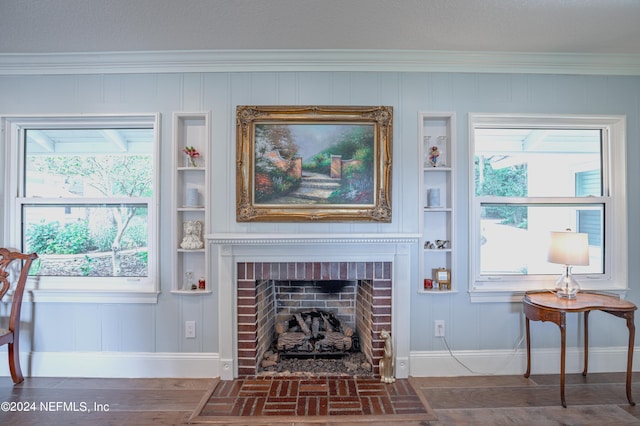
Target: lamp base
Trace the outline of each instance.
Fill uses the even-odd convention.
[[[573,277],[569,272],[567,267],[567,270],[565,274],[559,277],[559,278],[556,282],[555,288],[557,297],[561,298],[570,299],[575,299],[580,289],[579,284],[575,281]]]
[[[560,298],[569,299],[576,299],[578,291],[577,290],[572,292],[571,290],[568,292],[564,291],[564,289],[562,290],[557,290],[556,292],[556,296]]]

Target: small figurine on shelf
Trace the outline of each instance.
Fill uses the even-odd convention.
[[[429,159],[430,165],[433,167],[437,167],[438,165],[439,158],[440,154],[439,150],[437,146],[433,146],[430,148]]]
[[[204,247],[204,243],[201,238],[202,230],[202,222],[198,221],[185,221],[183,224],[184,237],[180,245],[181,248],[191,250],[197,249],[201,249]]]
[[[207,289],[206,288],[206,282],[204,277],[200,277],[198,281],[198,289],[203,290]]]
[[[446,247],[449,242],[449,240],[437,240],[435,241],[437,249],[445,249],[448,247]]]
[[[200,157],[200,153],[192,146],[187,146],[183,149],[183,153],[185,154],[185,159],[188,159],[189,163],[188,164],[192,167],[198,167],[198,165],[195,159]]]

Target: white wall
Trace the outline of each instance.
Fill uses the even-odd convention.
[[[417,111],[455,111],[457,115],[458,200],[457,248],[466,248],[467,236],[467,113],[472,112],[572,113],[625,114],[628,120],[629,244],[629,277],[640,277],[640,241],[640,207],[639,203],[640,161],[640,77],[628,77],[504,74],[358,72],[267,72],[211,73],[106,75],[0,76],[0,115],[160,112],[162,116],[162,187],[171,187],[171,114],[175,111],[212,110],[213,147],[218,154],[212,161],[212,232],[303,233],[414,233],[418,231],[418,212]],[[389,224],[309,224],[235,223],[235,106],[244,104],[389,105],[394,107],[393,163],[393,222]],[[115,304],[100,305],[48,303],[24,306],[22,351],[39,353],[60,352],[203,353],[217,353],[215,282],[213,296],[187,297],[170,294],[171,265],[167,262],[161,263],[162,292],[157,305]],[[432,338],[433,319],[445,319],[448,343],[454,350],[477,351],[509,351],[521,337],[524,321],[519,303],[470,303],[466,288],[468,254],[464,251],[458,252],[458,271],[453,271],[462,287],[457,294],[435,296],[414,294],[411,304],[411,350],[425,357],[444,350],[441,339]],[[626,347],[626,328],[620,319],[595,312],[591,318],[591,347]],[[556,348],[559,334],[551,323],[532,323],[536,348]],[[170,229],[170,196],[161,197],[161,229]],[[198,321],[198,338],[182,338],[184,320]],[[582,330],[575,317],[569,319],[568,346],[577,346],[575,330]],[[170,259],[170,234],[160,234],[161,258]],[[640,302],[640,285],[632,280],[628,299]],[[624,363],[602,367],[614,371],[624,371]],[[412,275],[418,289],[417,263]],[[417,246],[413,258],[417,261]]]

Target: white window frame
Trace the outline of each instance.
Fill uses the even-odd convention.
[[[480,217],[481,211],[480,198],[475,195],[474,165],[475,147],[475,129],[484,128],[522,128],[595,129],[603,131],[603,163],[602,168],[604,193],[602,197],[590,198],[584,202],[604,203],[604,239],[606,246],[604,253],[604,274],[581,274],[579,280],[582,290],[601,291],[616,293],[624,297],[628,288],[628,271],[626,168],[626,117],[618,115],[569,115],[469,113],[469,291],[472,302],[520,302],[524,291],[553,288],[557,276],[526,276],[480,275]],[[562,199],[548,198],[549,203],[562,204]]]
[[[154,128],[153,162],[154,166],[153,178],[154,192],[148,204],[149,235],[148,248],[148,277],[143,278],[121,277],[29,277],[28,287],[35,302],[130,303],[157,303],[159,291],[159,258],[158,229],[160,181],[159,177],[160,113],[142,114],[6,116],[0,117],[4,138],[4,156],[3,160],[5,177],[3,218],[4,227],[3,238],[5,246],[20,248],[22,241],[20,221],[23,202],[29,204],[32,199],[20,197],[25,152],[22,148],[25,131],[33,129],[80,128]],[[87,280],[91,280],[91,285],[86,285]]]

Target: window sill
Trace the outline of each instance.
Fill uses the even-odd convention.
[[[471,303],[494,303],[498,302],[509,303],[521,303],[524,295],[527,290],[501,291],[486,290],[482,291],[469,291]],[[627,288],[622,289],[618,288],[610,288],[608,289],[584,289],[588,292],[600,292],[619,296],[621,299],[625,299],[629,289]]]
[[[158,296],[159,292],[155,291],[151,292],[117,291],[95,291],[53,290],[38,290],[29,290],[30,301],[36,303],[135,303],[156,304],[158,300]]]

